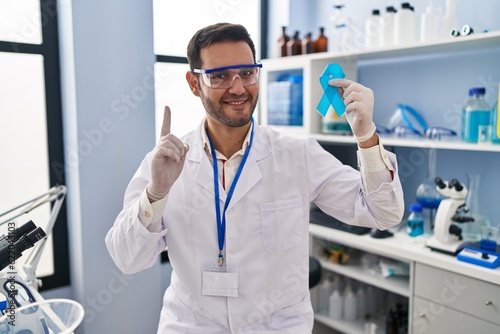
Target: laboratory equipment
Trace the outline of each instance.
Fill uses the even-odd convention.
[[[478,248],[470,246],[465,246],[457,255],[458,260],[474,264],[488,268],[492,269],[496,268],[500,266],[500,252],[498,249],[495,251],[488,251]]]
[[[455,255],[469,242],[464,240],[462,234],[462,229],[456,224],[467,224],[473,222],[473,218],[467,215],[468,211],[465,200],[468,192],[467,187],[456,179],[453,179],[448,182],[437,177],[435,181],[439,192],[448,198],[442,200],[437,210],[434,227],[434,235],[427,241],[426,245],[433,250]]]
[[[442,21],[443,19],[442,15],[441,8],[436,6],[432,0],[430,0],[425,13],[422,14],[421,19],[420,40],[423,42],[429,42],[438,40],[440,38]]]
[[[490,222],[485,213],[481,204],[480,197],[481,193],[480,189],[482,178],[482,174],[478,173],[470,174],[465,175],[467,176],[467,183],[468,193],[466,199],[466,207],[469,209],[468,216],[472,218],[475,224],[466,224],[463,229],[462,233],[464,238],[470,240],[479,240],[481,234],[481,230],[483,226],[490,226]]]
[[[438,208],[441,201],[444,197],[436,188],[435,180],[436,176],[436,149],[431,147],[428,151],[427,172],[427,177],[425,181],[417,187],[416,194],[416,198],[418,203],[424,208],[429,210],[429,230],[425,232],[431,232],[434,227],[434,211]],[[425,225],[424,227],[424,233],[425,231]]]
[[[45,193],[19,205],[1,214],[0,217],[8,217],[8,219],[0,223],[0,226],[6,223],[12,222],[14,219],[30,212],[36,208],[48,203],[53,203],[51,208],[49,220],[44,229],[45,233],[48,237],[51,233],[61,208],[67,192],[67,188],[63,185],[56,185],[51,188]],[[38,289],[42,282],[37,278],[35,273],[47,240],[46,237],[37,242],[21,269],[19,271],[21,278],[31,287]],[[18,213],[13,213],[17,210],[21,211]]]
[[[300,75],[283,75],[276,81],[269,83],[268,88],[269,103],[268,108],[268,125],[303,126],[303,77]]]
[[[302,54],[309,54],[314,53],[314,43],[312,40],[312,33],[310,32],[308,32],[302,41]]]
[[[334,52],[340,52],[344,50],[352,41],[349,35],[348,19],[344,11],[344,4],[334,4],[333,7],[333,15],[331,16],[331,20],[333,24],[333,28],[330,41],[330,50]]]
[[[343,319],[344,298],[340,292],[338,287],[335,287],[333,291],[329,297],[329,311],[328,313],[330,318],[335,319]]]
[[[423,116],[413,108],[411,106],[402,104],[397,104],[396,110],[391,116],[387,124],[388,128],[394,131],[399,126],[403,126],[409,128],[409,130],[415,130],[421,137],[425,132],[428,127],[426,122]]]
[[[287,44],[290,39],[290,38],[287,34],[286,30],[287,28],[286,26],[282,26],[282,31],[281,35],[278,39],[277,44],[277,56],[279,57],[283,57],[287,56]]]
[[[474,87],[469,90],[469,97],[462,111],[462,139],[467,142],[478,143],[479,127],[481,125],[490,125],[491,117],[491,108],[485,100],[484,98],[486,91],[484,87]]]
[[[500,144],[500,84],[499,87],[498,100],[495,105],[495,106],[492,110],[492,122],[491,122],[493,126],[492,137],[492,142],[496,144]]]
[[[83,306],[75,301],[68,299],[60,299],[48,299],[26,304],[16,309],[14,315],[7,313],[0,318],[0,333],[9,334],[31,333],[36,334],[50,334],[54,333],[61,334],[68,334],[73,333],[83,320],[84,314],[84,310]]]
[[[299,36],[299,31],[295,31],[295,32],[289,40],[286,45],[287,47],[287,55],[289,56],[298,55],[302,54],[302,42]]]
[[[319,29],[319,33],[318,37],[314,40],[314,49],[316,53],[321,52],[327,52],[328,50],[328,39],[325,34],[325,29],[324,27],[320,27]]]
[[[380,9],[374,9],[369,17],[365,20],[365,34],[366,36],[365,45],[367,49],[377,48],[382,46],[381,36],[383,27],[382,22],[382,18],[380,14]]]
[[[424,223],[425,223],[424,219],[422,215],[422,205],[418,204],[411,204],[410,207],[410,214],[407,220],[407,232],[409,236],[414,237],[421,235],[424,233]]]
[[[408,1],[401,4],[401,9],[395,14],[394,19],[394,41],[395,45],[399,46],[412,44],[416,42],[416,37],[417,19],[413,9]]]
[[[497,227],[489,226],[483,226],[482,228],[482,232],[480,244],[480,248],[483,250],[492,251],[496,251],[497,245],[497,238],[499,230]]]
[[[386,47],[386,48],[394,46],[394,25],[395,15],[397,11],[393,6],[386,7],[386,11],[382,17],[383,29],[381,36],[381,41],[382,47]]]
[[[39,241],[46,237],[46,235],[42,228],[38,227],[31,221],[18,228],[15,228],[15,222],[9,222],[9,232],[8,236],[2,235],[0,237],[0,270],[2,270],[9,266],[14,269],[16,260],[21,257],[24,251],[34,246]]]
[[[452,30],[458,31],[459,27],[458,23],[457,8],[457,0],[446,0],[445,14],[442,21],[441,36],[444,38],[450,38]]]

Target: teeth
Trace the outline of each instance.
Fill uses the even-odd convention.
[[[239,102],[226,102],[229,104],[235,105],[239,105],[245,103],[245,101],[241,101]]]

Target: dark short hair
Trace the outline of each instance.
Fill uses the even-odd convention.
[[[256,53],[254,44],[247,30],[244,26],[238,24],[224,23],[218,23],[203,28],[197,31],[191,39],[187,48],[187,56],[190,67],[190,69],[201,68],[201,60],[200,53],[202,49],[212,44],[222,42],[237,42],[244,41],[249,45],[253,54],[254,63],[256,60]]]

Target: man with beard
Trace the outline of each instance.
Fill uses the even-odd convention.
[[[373,123],[373,92],[369,89],[347,79],[329,81],[331,85],[337,87],[344,100],[347,117],[359,146],[360,171],[344,165],[326,151],[312,138],[289,137],[255,123],[252,116],[258,100],[260,64],[256,63],[255,47],[246,29],[241,25],[222,23],[202,28],[191,38],[187,51],[190,68],[185,77],[193,94],[200,98],[206,111],[206,117],[194,131],[179,139],[170,132],[171,112],[166,106],[160,141],[145,158],[129,184],[124,197],[124,206],[106,237],[106,243],[113,260],[123,272],[130,274],[143,270],[154,264],[162,251],[168,249],[173,271],[170,285],[164,295],[158,333],[312,333],[313,315],[308,286],[309,240],[308,236],[309,210],[311,202],[330,215],[347,223],[384,229],[399,223],[404,210],[402,191],[398,176],[395,156],[382,148]]]

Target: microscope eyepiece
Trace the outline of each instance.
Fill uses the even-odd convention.
[[[436,177],[435,180],[436,185],[441,189],[443,189],[447,186],[446,185],[440,177]]]

